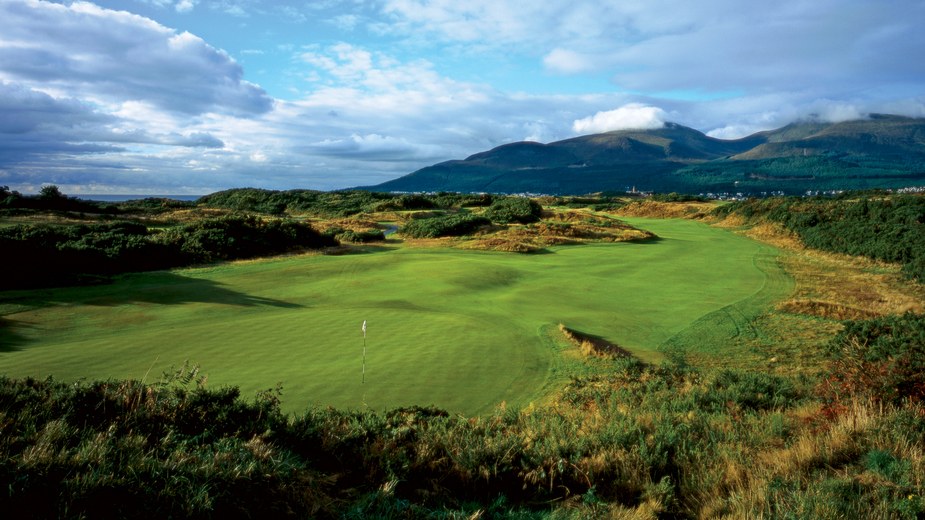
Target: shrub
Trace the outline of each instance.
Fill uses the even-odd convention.
[[[346,242],[359,243],[366,243],[370,242],[383,241],[385,238],[384,234],[382,230],[368,230],[362,231],[346,230],[342,230],[335,235],[338,240]]]
[[[487,218],[496,223],[529,223],[538,221],[542,214],[542,206],[534,200],[523,197],[510,197],[502,199],[496,200],[489,207],[484,214]]]
[[[487,218],[466,213],[456,214],[413,220],[404,225],[398,232],[402,234],[414,238],[435,238],[445,236],[459,236],[469,234],[475,231],[480,227],[492,223]]]
[[[822,392],[829,405],[831,411],[836,411],[852,399],[860,397],[884,403],[899,404],[905,401],[920,402],[925,401],[925,316],[908,313],[901,316],[889,316],[866,320],[847,322],[844,329],[829,344],[827,350],[832,363],[823,381]]]

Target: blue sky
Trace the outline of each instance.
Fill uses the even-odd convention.
[[[252,0],[131,0],[87,2],[0,0],[0,184],[28,193],[55,183],[66,193],[197,194],[235,187],[332,189],[383,182],[440,161],[459,158],[516,140],[550,141],[621,128],[651,128],[672,120],[720,138],[734,138],[808,118],[837,122],[879,112],[925,117],[925,35],[925,3],[920,0],[780,0],[771,4],[731,0],[624,0],[551,0],[530,3],[512,0],[326,0],[306,2],[264,2]]]

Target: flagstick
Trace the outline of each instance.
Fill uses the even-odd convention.
[[[366,343],[367,323],[365,319],[362,324],[361,328],[363,335],[363,350],[362,373],[362,383],[365,384],[365,370],[366,348]]]

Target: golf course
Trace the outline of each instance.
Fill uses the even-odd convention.
[[[554,247],[536,254],[473,251],[441,247],[409,247],[395,239],[342,256],[307,254],[119,276],[113,284],[10,292],[4,300],[5,337],[0,352],[0,372],[11,377],[54,377],[59,380],[130,378],[157,381],[164,372],[187,361],[201,366],[210,387],[237,385],[245,396],[282,384],[282,409],[296,413],[314,405],[380,410],[398,406],[432,404],[455,413],[476,414],[488,412],[503,402],[518,408],[539,400],[564,377],[559,369],[570,346],[557,330],[558,324],[615,343],[643,360],[659,360],[666,345],[682,344],[689,349],[708,349],[741,332],[740,325],[792,290],[792,282],[774,262],[777,250],[731,232],[692,220],[627,218],[628,223],[657,234],[658,240]],[[369,324],[365,339],[361,327],[364,319]]]

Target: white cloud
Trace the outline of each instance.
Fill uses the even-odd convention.
[[[858,106],[850,104],[837,102],[827,104],[820,109],[817,113],[817,118],[822,121],[835,123],[840,122],[865,118],[867,114],[861,110]]]
[[[706,0],[695,2],[668,0],[601,2],[594,0],[552,0],[528,3],[515,0],[385,0],[383,11],[393,18],[393,34],[413,34],[413,40],[429,46],[433,40],[479,45],[500,52],[539,57],[548,70],[558,73],[606,75],[619,87],[636,91],[698,90],[706,93],[741,89],[756,93],[823,86],[840,94],[897,81],[922,83],[925,70],[915,58],[925,47],[925,31],[921,31],[919,21],[925,18],[925,4],[919,0],[878,1],[874,0],[818,0],[780,0],[770,10],[764,4],[727,0]]]
[[[333,25],[345,31],[354,31],[361,21],[361,19],[358,15],[352,14],[344,14],[333,17],[330,21]]]
[[[543,58],[543,63],[546,68],[552,71],[560,73],[569,74],[591,71],[595,69],[597,64],[593,58],[589,56],[580,54],[576,52],[559,48],[555,48]]]
[[[272,99],[263,89],[244,80],[244,69],[221,49],[193,34],[168,28],[147,18],[86,3],[54,3],[31,0],[0,0],[0,171],[4,185],[120,186],[135,191],[200,192],[237,186],[336,188],[375,184],[442,160],[460,158],[505,143],[526,139],[545,142],[614,129],[658,127],[669,119],[723,137],[739,137],[809,117],[830,122],[880,112],[925,116],[925,69],[918,58],[925,41],[916,21],[925,18],[925,2],[909,0],[878,2],[871,0],[780,0],[773,9],[737,0],[600,2],[596,0],[555,0],[527,3],[511,0],[427,0],[329,1],[267,6],[251,0],[148,0],[164,12],[209,9],[217,21],[226,13],[249,17],[247,24],[256,31],[262,16],[285,18],[287,24],[312,24],[327,36],[341,29],[350,42],[304,46],[306,40],[276,41],[261,50],[262,38],[240,53],[250,67],[289,53],[295,95],[286,101]],[[536,83],[535,92],[566,86],[570,94],[513,93],[518,87],[495,87],[487,83],[507,70],[523,73],[521,85]],[[463,63],[461,77],[448,72]]]
[[[89,3],[76,2],[68,6],[33,0],[8,0],[0,3],[0,78],[19,82],[28,86],[61,89],[76,97],[115,102],[143,100],[165,110],[189,114],[216,112],[244,115],[260,114],[271,109],[272,99],[260,88],[244,80],[242,68],[223,51],[216,49],[188,32],[179,33],[140,16],[121,11],[108,10]]]
[[[195,0],[179,0],[175,5],[175,9],[177,12],[184,13],[192,11],[198,2]]]
[[[440,156],[442,152],[439,147],[429,146],[425,144],[411,143],[406,139],[376,134],[363,135],[353,134],[349,138],[341,139],[326,139],[320,142],[309,145],[306,149],[319,155],[329,157],[348,157],[354,159],[364,159],[380,161],[401,161],[433,159]]]
[[[575,120],[572,127],[575,132],[581,134],[589,134],[628,129],[652,129],[664,126],[667,114],[661,108],[632,103],[613,110],[598,112],[592,116]]]
[[[322,106],[343,114],[365,111],[376,120],[413,116],[425,113],[439,113],[442,108],[484,102],[490,93],[485,87],[456,81],[438,74],[430,62],[423,60],[402,62],[388,55],[342,43],[323,49],[317,49],[301,54],[301,59],[312,67],[305,76],[311,81],[318,84],[318,88],[309,94],[300,104],[315,107]]]

